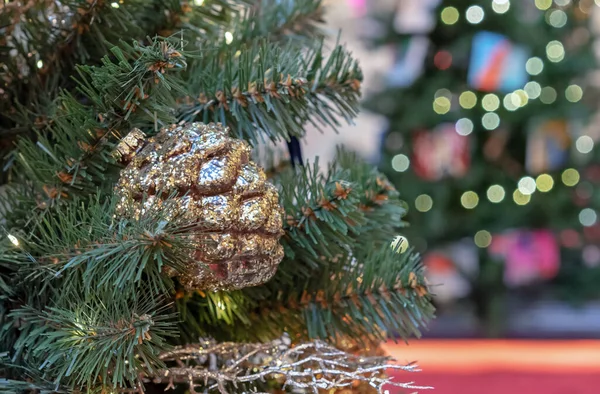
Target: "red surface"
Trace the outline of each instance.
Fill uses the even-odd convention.
[[[400,363],[415,362],[423,372],[412,373],[396,371],[390,373],[397,382],[412,382],[417,386],[432,386],[435,390],[422,390],[417,392],[424,394],[600,394],[600,340],[551,341],[489,340],[414,340],[409,345],[389,343],[384,346],[385,351]],[[389,387],[389,394],[404,394],[413,393],[417,391]]]
[[[551,373],[522,373],[510,371],[503,372],[497,371],[496,372],[469,374],[460,374],[428,373],[424,372],[413,374],[401,373],[397,375],[394,380],[401,381],[407,381],[407,377],[418,385],[432,386],[434,390],[420,390],[419,394],[596,394],[600,393],[600,374],[587,374],[567,373],[561,374]],[[413,393],[416,391],[396,388],[389,388],[390,394],[404,394]]]

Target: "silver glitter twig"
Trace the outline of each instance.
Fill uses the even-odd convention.
[[[235,388],[240,384],[258,383],[273,380],[281,383],[283,387],[298,392],[317,393],[321,390],[328,390],[353,386],[357,382],[367,383],[379,393],[384,393],[384,385],[419,390],[431,389],[429,387],[417,386],[412,382],[395,382],[384,373],[390,369],[411,372],[419,371],[414,364],[404,365],[395,365],[389,357],[363,357],[341,351],[321,341],[308,342],[293,346],[289,337],[285,336],[280,339],[267,343],[235,343],[231,342],[219,343],[213,340],[203,340],[196,344],[183,346],[161,354],[160,357],[169,367],[152,376],[148,376],[143,380],[169,384],[166,389],[173,388],[176,383],[188,385],[191,394],[206,390],[227,394],[229,388]]]

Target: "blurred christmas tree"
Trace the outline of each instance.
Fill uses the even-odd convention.
[[[379,344],[389,336],[415,336],[434,313],[420,260],[398,233],[407,208],[385,176],[343,149],[329,166],[299,163],[298,142],[307,123],[332,127],[355,116],[362,77],[360,68],[343,46],[326,47],[321,27],[322,9],[320,0],[264,0],[259,2],[207,0],[46,1],[4,1],[0,7],[0,134],[4,143],[6,176],[1,200],[0,295],[0,393],[142,393],[175,389],[179,392],[383,392],[385,386],[415,387],[390,381],[385,374],[388,367],[409,371],[415,366],[393,366],[380,353]],[[272,149],[259,158],[250,147],[283,140],[290,142],[291,162]]]
[[[378,34],[371,36],[373,45],[397,48],[397,62],[386,77],[386,88],[366,101],[366,108],[389,118],[389,128],[384,137],[380,167],[400,189],[409,203],[410,241],[420,250],[432,250],[467,237],[478,248],[475,269],[458,267],[471,284],[470,294],[491,336],[497,334],[503,319],[500,311],[506,286],[519,287],[553,279],[559,270],[585,272],[585,264],[598,264],[596,211],[599,202],[592,200],[592,190],[598,181],[598,160],[594,158],[594,145],[599,133],[584,126],[595,106],[596,98],[590,82],[596,63],[590,26],[591,15],[599,8],[592,0],[457,0],[426,2],[402,1],[393,16],[390,12],[374,12],[374,19],[379,22]],[[427,7],[430,18],[420,25],[404,11],[414,2]],[[432,266],[447,266],[438,253],[431,260]],[[564,268],[559,267],[561,253]]]

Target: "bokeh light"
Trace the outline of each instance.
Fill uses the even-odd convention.
[[[409,168],[410,162],[409,158],[406,155],[402,154],[396,154],[392,159],[392,166],[393,170],[399,172],[403,172],[407,170]]]
[[[529,99],[527,94],[524,90],[520,89],[518,89],[512,93],[511,100],[512,100],[514,105],[518,107],[522,107],[526,105],[527,104]]]
[[[551,104],[555,101],[557,97],[557,93],[555,89],[552,87],[548,86],[543,88],[542,89],[540,97],[541,102],[545,104]]]
[[[530,195],[534,193],[536,189],[536,182],[532,177],[528,176],[521,178],[518,183],[518,190],[524,195]]]
[[[475,234],[474,239],[475,244],[480,248],[486,248],[491,245],[492,240],[492,236],[488,231],[484,230],[480,230]]]
[[[559,62],[563,60],[565,56],[565,51],[563,45],[560,41],[554,40],[548,43],[546,47],[546,54],[548,58],[551,62]]]
[[[542,89],[540,84],[538,82],[534,81],[530,81],[525,85],[524,90],[526,93],[529,99],[536,99],[540,97]]]
[[[423,194],[419,196],[418,196],[415,201],[415,206],[417,210],[421,212],[425,212],[429,211],[432,207],[433,205],[433,201],[432,199],[429,195]]]
[[[566,6],[570,4],[571,2],[571,0],[554,0],[555,3],[559,6]]]
[[[434,100],[433,107],[434,111],[439,114],[445,114],[449,112],[451,107],[451,102],[449,98],[445,97],[438,97]]]
[[[544,66],[543,60],[541,58],[537,57],[533,57],[529,59],[528,59],[526,63],[526,70],[528,74],[532,75],[536,75],[540,74],[543,70]]]
[[[404,138],[401,132],[390,132],[386,138],[386,139],[385,143],[387,148],[391,151],[397,151],[401,149],[403,147],[404,143]]]
[[[552,4],[552,0],[535,0],[535,5],[538,9],[542,10],[546,10],[550,8]]]
[[[226,33],[225,31],[225,41],[228,45],[232,43],[233,39],[233,34],[231,32],[227,31]]]
[[[492,4],[492,8],[495,13],[501,14],[506,13],[510,8],[510,1],[508,0],[493,0]]]
[[[441,14],[441,18],[442,22],[448,25],[452,25],[459,21],[459,11],[454,7],[446,7],[442,10]]]
[[[468,135],[472,132],[474,128],[474,124],[473,123],[470,119],[466,118],[461,118],[456,122],[455,126],[456,132],[460,135],[464,136]]]
[[[479,198],[477,194],[475,192],[471,191],[467,191],[462,194],[461,199],[461,203],[463,207],[467,209],[471,209],[475,208],[478,204],[479,202]]]
[[[581,100],[583,96],[583,89],[578,85],[574,84],[569,86],[568,86],[565,91],[565,95],[567,100],[571,102],[577,102]]]
[[[503,105],[505,108],[506,109],[510,111],[514,111],[518,109],[519,107],[516,105],[515,104],[512,95],[513,97],[513,93],[508,93],[503,99]]]
[[[434,95],[434,99],[437,98],[441,97],[445,97],[449,99],[451,99],[452,95],[452,93],[449,89],[445,88],[441,88],[436,91]]]
[[[476,24],[480,23],[483,19],[485,14],[483,8],[479,6],[475,5],[473,5],[468,8],[466,12],[466,18],[468,22],[472,24]]]
[[[560,28],[565,26],[567,22],[567,14],[563,11],[559,9],[549,11],[546,15],[546,19],[547,23],[556,28]]]
[[[537,189],[541,192],[546,192],[550,191],[553,187],[554,185],[554,181],[551,175],[547,174],[540,174],[536,179],[536,185]]]
[[[487,192],[487,196],[490,201],[494,203],[498,203],[502,201],[505,197],[505,191],[503,187],[499,185],[493,185],[488,188]]]
[[[567,186],[574,186],[579,182],[580,178],[578,171],[572,168],[563,171],[561,175],[562,182]]]
[[[514,202],[518,205],[525,205],[530,202],[531,198],[531,195],[526,195],[522,193],[517,189],[513,192],[513,198]]]
[[[588,227],[592,226],[596,223],[597,219],[597,214],[593,209],[589,208],[585,208],[580,212],[579,216],[579,220],[582,225]]]
[[[592,138],[587,135],[583,135],[579,137],[578,137],[575,144],[576,148],[580,153],[584,153],[585,154],[589,153],[593,150],[594,146],[594,142]]]
[[[482,117],[482,126],[487,130],[493,130],[497,128],[500,124],[500,119],[499,115],[493,112],[485,113]]]
[[[481,104],[482,102],[482,107],[487,111],[494,111],[498,109],[500,105],[500,100],[497,95],[490,93],[491,94],[486,94],[482,99]]]
[[[447,51],[442,50],[442,51],[437,52],[434,57],[434,64],[437,68],[441,70],[445,70],[449,68],[452,64],[452,60],[453,60],[451,53]]]
[[[459,97],[459,103],[462,108],[468,109],[472,109],[477,103],[477,97],[475,93],[471,91],[464,91]]]

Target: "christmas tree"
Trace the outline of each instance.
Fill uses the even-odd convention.
[[[385,338],[415,336],[434,313],[420,260],[399,233],[406,206],[384,175],[341,148],[335,161],[326,166],[301,161],[297,143],[307,124],[332,127],[356,115],[362,75],[357,63],[342,45],[326,46],[322,26],[323,9],[320,0],[265,0],[258,2],[215,0],[45,1],[11,1],[0,6],[1,74],[0,127],[6,155],[2,205],[2,237],[0,253],[0,392],[80,393],[142,393],[175,389],[179,392],[331,392],[336,390],[384,392],[383,386],[417,387],[387,378],[386,369],[415,370],[414,365],[392,365],[378,348]],[[269,145],[288,140],[290,158]]]
[[[409,240],[420,250],[433,250],[464,239],[476,249],[477,268],[462,273],[471,287],[470,295],[490,335],[498,335],[504,317],[500,311],[507,285],[517,288],[553,279],[559,270],[559,253],[564,264],[560,270],[590,275],[584,264],[585,247],[597,241],[596,202],[591,191],[598,181],[594,142],[597,137],[585,124],[596,104],[590,75],[596,65],[589,19],[598,7],[593,1],[579,0],[457,0],[422,3],[431,17],[418,30],[401,5],[395,13],[374,12],[373,18],[379,23],[379,33],[371,37],[373,45],[397,48],[396,64],[386,77],[386,87],[366,101],[367,108],[388,118],[389,126],[383,140],[380,167],[401,190],[409,205]]]

